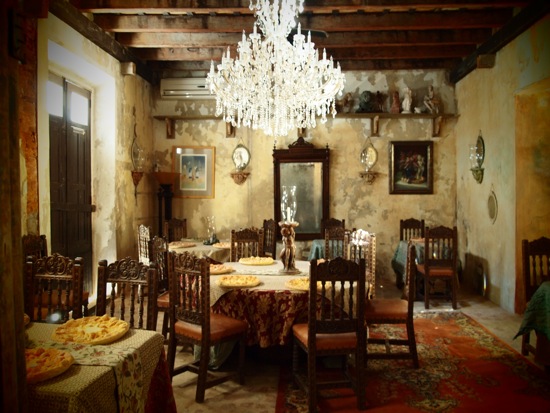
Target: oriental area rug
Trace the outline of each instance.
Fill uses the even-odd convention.
[[[369,361],[366,373],[367,412],[380,413],[399,412],[453,413],[492,412],[507,413],[550,412],[550,377],[471,318],[459,312],[420,314],[414,318],[420,369],[414,369],[410,360],[377,360]],[[281,372],[277,400],[276,413],[298,413],[307,412],[307,402],[305,393],[297,388],[288,369]],[[351,388],[321,393],[324,397],[318,397],[319,409],[321,413],[357,412],[356,399]],[[404,337],[404,330],[397,326],[379,326],[377,331]],[[330,374],[330,366],[320,367],[321,374]],[[374,328],[368,333],[374,336],[378,333]]]

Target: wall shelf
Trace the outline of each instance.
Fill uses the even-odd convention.
[[[335,118],[362,119],[371,119],[371,126],[372,136],[379,136],[379,119],[432,119],[432,138],[439,138],[442,124],[444,119],[457,116],[453,114],[432,114],[426,113],[418,114],[414,113],[408,114],[397,113],[338,113]],[[213,115],[196,115],[184,116],[180,115],[170,116],[155,115],[154,118],[166,122],[167,138],[172,140],[174,137],[173,131],[175,121],[180,120],[221,120],[221,118]],[[328,117],[327,119],[333,119]]]

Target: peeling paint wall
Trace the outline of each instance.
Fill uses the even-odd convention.
[[[521,279],[519,240],[524,237],[547,235],[550,229],[547,201],[543,218],[516,220],[516,216],[524,215],[522,206],[530,204],[540,204],[546,195],[543,187],[530,192],[528,198],[519,195],[524,182],[528,178],[526,166],[535,160],[531,157],[516,162],[516,152],[519,146],[535,147],[538,141],[549,143],[548,108],[538,111],[538,115],[527,124],[547,126],[535,129],[537,137],[517,125],[517,98],[525,89],[550,77],[550,18],[546,17],[503,49],[497,54],[495,67],[491,69],[477,69],[456,85],[456,93],[458,105],[458,117],[456,125],[457,201],[459,236],[459,249],[465,260],[465,282],[482,292],[484,277],[487,281],[487,289],[485,293],[491,301],[511,312],[522,310],[513,304],[519,299],[516,290]],[[470,170],[468,147],[474,143],[480,130],[485,141],[484,179],[481,184],[475,183]],[[495,192],[498,202],[498,214],[494,224],[488,214],[488,198],[491,191]],[[542,169],[548,170],[548,155]],[[545,178],[546,188],[550,182],[546,173]],[[543,153],[549,154],[547,148]]]
[[[377,233],[377,275],[394,278],[391,261],[399,240],[399,219],[412,217],[425,218],[427,226],[442,225],[452,226],[455,222],[455,151],[454,118],[448,118],[443,123],[441,137],[434,139],[434,193],[430,195],[389,195],[389,145],[392,140],[428,140],[432,138],[432,121],[428,119],[380,119],[380,136],[371,138],[378,153],[378,161],[372,170],[380,174],[371,186],[358,175],[363,171],[359,156],[367,138],[371,133],[371,123],[369,119],[348,118],[344,117],[332,118],[307,133],[307,140],[321,148],[328,144],[331,151],[330,168],[330,216],[346,220],[346,226],[365,229]],[[167,139],[164,120],[155,120],[155,157],[162,171],[172,171],[173,146],[214,146],[216,150],[215,175],[215,199],[173,198],[173,216],[187,219],[189,237],[206,237],[206,216],[215,216],[218,238],[227,239],[231,229],[250,226],[261,226],[264,219],[273,217],[273,146],[282,150],[297,139],[296,133],[275,141],[261,132],[238,127],[235,138],[225,138],[225,124],[218,120],[175,120],[175,139]],[[381,92],[388,96],[396,89],[402,97],[406,87],[413,91],[413,106],[421,107],[429,86],[433,86],[436,94],[442,100],[442,113],[455,114],[454,88],[448,82],[443,71],[403,71],[399,72],[347,72],[345,92],[354,94],[354,113],[359,105],[359,94],[364,91]],[[158,100],[153,113],[159,116],[182,116],[213,115],[214,101]],[[251,174],[243,185],[236,185],[230,176],[234,168],[231,156],[233,149],[241,141],[250,149],[251,160],[247,170]],[[309,247],[307,242],[298,242],[298,254]],[[390,97],[385,99],[385,112],[389,111]]]

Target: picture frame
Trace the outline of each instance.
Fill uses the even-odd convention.
[[[389,194],[433,194],[433,141],[391,141],[389,152]]]
[[[180,198],[215,198],[215,147],[181,146],[173,146],[173,172],[180,174],[174,185],[174,196]]]

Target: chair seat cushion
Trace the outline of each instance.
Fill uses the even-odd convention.
[[[348,333],[322,334],[317,334],[317,351],[328,351],[352,349],[357,348],[357,338],[355,332]],[[294,337],[297,338],[306,348],[308,341],[308,325],[304,323],[305,324],[294,324],[293,329]]]
[[[429,267],[430,276],[439,277],[452,277],[454,274],[453,268],[449,267]],[[418,264],[417,267],[417,271],[419,272],[423,275],[425,275],[425,265],[423,264]]]
[[[406,321],[408,313],[408,303],[406,300],[398,299],[372,299],[366,300],[365,311],[365,317],[368,322],[372,320],[401,320]]]
[[[246,322],[239,320],[220,314],[210,313],[210,331],[211,341],[215,342],[232,338],[240,335],[246,332],[248,328],[248,324]],[[175,335],[187,337],[196,341],[200,341],[202,329],[201,329],[200,325],[194,324],[180,320],[178,320],[174,326]]]
[[[166,311],[169,307],[169,292],[165,292],[158,296],[157,301],[157,307],[159,311]]]

